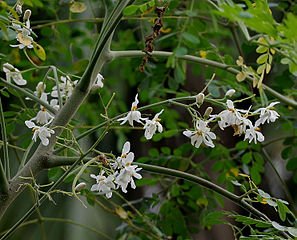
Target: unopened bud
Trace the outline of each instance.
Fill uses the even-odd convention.
[[[6,64],[3,64],[3,71],[6,72],[8,71],[6,70],[10,71],[14,71],[15,70],[14,66],[8,63],[4,63]]]
[[[205,112],[203,117],[206,119],[209,118],[210,114],[212,113],[213,109],[212,107],[208,107]]]
[[[23,22],[24,21],[30,20],[29,19],[31,15],[31,10],[27,9],[24,14],[23,18]]]
[[[196,97],[196,102],[199,106],[203,104],[205,96],[203,93],[199,93]]]
[[[76,191],[74,192],[79,192],[85,188],[86,187],[86,183],[84,182],[82,182],[77,185],[76,186],[74,190]]]
[[[226,92],[225,97],[229,97],[233,96],[236,91],[237,90],[231,89],[230,89]]]
[[[36,91],[41,94],[42,93],[43,93],[46,87],[46,84],[42,82],[39,82],[36,87]]]
[[[18,4],[16,6],[16,11],[20,16],[22,13],[22,5]]]

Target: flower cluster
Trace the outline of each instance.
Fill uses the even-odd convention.
[[[58,111],[60,107],[58,99],[60,95],[62,100],[64,99],[68,99],[71,95],[75,85],[77,84],[77,81],[72,82],[69,76],[61,76],[61,83],[58,84],[58,87],[56,86],[53,87],[51,93],[46,93],[46,84],[43,82],[39,82],[36,87],[36,90],[34,91],[34,95],[41,99],[44,102],[50,105],[54,109]],[[53,120],[55,116],[47,110],[44,106],[40,105],[40,109],[36,116],[27,121],[25,121],[25,125],[33,130],[33,135],[32,140],[36,141],[38,136],[40,139],[42,144],[46,147],[49,143],[50,136],[56,132],[48,127]],[[49,94],[52,98],[49,102],[48,100]],[[41,126],[35,125],[40,124]],[[59,88],[59,93],[58,91]]]
[[[131,163],[134,161],[134,153],[130,151],[130,142],[126,142],[123,147],[121,156],[117,157],[114,162],[110,164],[112,173],[108,174],[105,170],[101,170],[100,174],[96,176],[93,174],[89,175],[96,180],[96,183],[91,187],[91,191],[96,191],[100,194],[104,195],[109,199],[112,195],[112,191],[120,188],[125,193],[127,193],[127,188],[130,183],[131,188],[135,189],[136,186],[133,178],[140,179],[143,177],[138,173],[141,169],[137,165]]]
[[[208,126],[209,123],[217,120],[219,127],[223,130],[231,125],[234,131],[234,135],[240,135],[244,134],[244,140],[255,143],[264,141],[264,136],[260,130],[260,126],[266,123],[274,122],[280,115],[272,108],[280,102],[273,102],[266,107],[258,109],[252,112],[250,111],[251,107],[247,110],[234,108],[234,104],[229,98],[226,102],[227,109],[224,110],[219,113],[214,115],[210,115],[209,120],[201,119],[196,120],[195,125],[195,131],[187,130],[182,133],[191,139],[191,144],[198,148],[203,143],[207,146],[214,148],[213,140],[216,139],[216,135],[212,132]],[[249,119],[250,115],[254,117],[259,116],[259,118],[254,123]]]
[[[16,35],[16,39],[18,42],[18,44],[12,45],[9,46],[13,47],[17,47],[20,49],[29,48],[33,48],[34,41],[31,35],[33,32],[31,28],[30,19],[31,14],[31,10],[27,9],[24,13],[22,18],[24,22],[20,22],[16,20],[14,21],[16,22],[12,22],[12,29],[15,31]],[[16,7],[16,9],[17,13],[21,15],[22,13],[22,6],[18,4]]]
[[[157,130],[159,133],[163,132],[163,127],[160,122],[162,120],[158,117],[162,114],[163,110],[156,114],[152,120],[148,119],[149,118],[144,118],[141,116],[141,112],[137,110],[139,101],[138,98],[138,94],[136,94],[135,99],[135,100],[132,104],[131,109],[126,116],[127,117],[119,118],[118,121],[122,123],[119,124],[121,125],[125,124],[128,120],[129,125],[130,124],[133,128],[134,126],[133,122],[135,121],[143,125],[143,128],[145,131],[144,135],[147,140],[151,139],[156,132]]]

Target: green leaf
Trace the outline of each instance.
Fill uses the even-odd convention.
[[[297,157],[296,157],[289,159],[286,166],[287,170],[292,171],[296,170],[297,168]]]
[[[48,170],[48,177],[50,181],[55,181],[57,180],[63,175],[64,171],[59,167],[54,167],[56,168],[52,168]]]
[[[70,11],[73,13],[80,13],[84,12],[87,8],[85,4],[81,2],[78,2],[74,1],[70,6]]]
[[[126,7],[123,11],[123,15],[128,16],[135,14],[139,8],[139,6],[135,5],[130,5]]]
[[[211,228],[213,225],[222,224],[226,222],[223,218],[224,218],[225,214],[224,212],[220,211],[209,212],[206,216],[203,217],[202,222],[203,226],[207,228]]]
[[[268,54],[262,54],[264,55],[260,55],[257,59],[257,63],[259,64],[262,64],[266,62],[268,58]]]
[[[237,150],[243,150],[248,148],[249,144],[247,141],[240,141],[242,142],[238,142],[235,147]]]
[[[268,48],[265,46],[261,46],[263,45],[259,46],[258,46],[256,50],[256,52],[262,54],[260,53],[264,53],[267,52]]]
[[[187,32],[184,32],[182,35],[183,38],[187,41],[194,44],[199,44],[200,42],[199,38],[194,35]]]
[[[245,225],[255,225],[256,227],[263,228],[267,228],[271,226],[271,223],[260,220],[254,219],[253,218],[239,215],[235,215],[235,217],[234,215],[235,221],[243,223]]]
[[[183,47],[179,47],[175,49],[174,52],[176,57],[180,57],[186,55],[188,52],[187,48]]]
[[[256,185],[259,184],[260,184],[261,180],[261,176],[259,172],[259,168],[255,165],[253,165],[250,170],[251,177],[253,181],[254,181]]]
[[[139,6],[139,11],[140,9],[141,13],[144,13],[147,9],[147,4],[143,4]]]
[[[246,164],[250,163],[253,158],[252,156],[252,152],[247,152],[249,153],[245,153],[242,158],[242,162],[245,164]]]
[[[152,186],[157,184],[160,180],[161,179],[155,178],[141,178],[143,179],[136,180],[136,183],[137,187],[144,186]]]
[[[46,59],[46,53],[42,46],[34,42],[33,43],[33,48],[35,53],[40,60],[45,61]]]
[[[286,205],[282,202],[278,200],[277,199],[278,212],[279,216],[282,221],[285,221],[286,219],[286,215],[288,211],[289,213],[289,210]]]

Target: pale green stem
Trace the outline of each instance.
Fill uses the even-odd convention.
[[[190,55],[184,55],[182,56],[176,56],[176,58],[205,65],[211,66],[217,68],[225,70],[235,75],[237,75],[240,71],[225,64],[210,60]],[[282,102],[295,108],[297,108],[297,102],[293,99],[291,99],[279,93],[273,89],[264,84],[262,84],[264,90],[265,90],[273,96]],[[142,57],[146,54],[144,52],[137,50],[129,50],[127,51],[112,51],[110,52],[111,58],[132,57]],[[169,57],[174,53],[171,52],[159,51],[155,51],[151,53],[153,57],[164,57],[168,58]],[[246,79],[252,82],[253,80],[254,79],[248,76]]]
[[[4,114],[1,97],[0,98],[0,117],[1,129],[1,133],[3,140],[3,157],[4,165],[3,165],[6,178],[9,180],[10,178],[10,162],[8,148],[8,142],[6,130],[6,126],[5,121]],[[1,188],[0,190],[1,192]]]
[[[138,166],[147,171],[153,173],[163,174],[168,176],[181,178],[195,183],[220,194],[221,195],[234,202],[247,210],[256,216],[268,221],[270,221],[268,217],[264,214],[256,209],[245,201],[241,197],[234,194],[228,191],[216,184],[203,178],[184,172],[168,168],[158,166],[154,165],[146,164],[135,162],[134,164],[138,165]],[[48,168],[59,166],[71,165],[74,161],[78,161],[76,157],[74,157],[52,156],[49,162]],[[89,158],[86,158],[85,161],[89,160]]]
[[[58,222],[70,224],[78,226],[82,228],[84,228],[95,233],[99,236],[108,239],[112,240],[112,238],[102,232],[100,232],[96,229],[87,225],[81,224],[69,219],[60,218],[56,218],[42,217],[43,218],[30,220],[23,223],[19,226],[19,228],[27,226],[33,224],[38,224],[40,220],[46,222]],[[2,235],[7,232],[7,230],[2,232],[1,231],[0,235]]]

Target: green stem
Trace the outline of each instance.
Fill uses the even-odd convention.
[[[237,75],[240,71],[225,64],[210,60],[190,55],[184,55],[182,56],[176,56],[176,58],[182,59],[188,61],[197,63],[210,66],[221,69],[225,70],[235,75]],[[265,90],[273,96],[278,99],[282,102],[295,108],[297,108],[297,103],[296,101],[285,96],[279,93],[273,89],[264,84],[262,84],[264,90]],[[111,58],[132,57],[142,57],[146,54],[144,52],[137,50],[129,50],[127,51],[112,51],[110,52]],[[174,53],[171,52],[159,51],[155,51],[151,53],[153,57],[164,57],[168,58],[169,57]],[[253,78],[248,76],[246,79],[253,83]]]
[[[35,219],[27,221],[23,223],[19,226],[19,228],[27,226],[33,224],[38,224],[40,220],[44,221],[45,222],[58,222],[70,224],[78,226],[82,228],[84,228],[95,233],[99,236],[108,239],[112,240],[112,238],[102,232],[100,232],[96,229],[87,225],[82,224],[69,219],[59,218],[55,218],[43,217],[40,219]],[[7,230],[0,233],[0,236],[7,232],[9,230]]]
[[[9,87],[21,93],[32,100],[33,100],[43,106],[49,111],[54,114],[58,113],[57,112],[57,110],[55,109],[47,103],[41,100],[41,99],[27,91],[26,89],[19,87],[11,83],[0,77],[0,81],[7,87]]]
[[[259,211],[239,196],[236,195],[213,183],[203,178],[184,172],[176,170],[158,166],[140,163],[135,163],[135,164],[147,171],[152,173],[163,174],[168,176],[181,178],[197,184],[202,186],[208,189],[218,193],[223,196],[232,201],[246,210],[258,217],[262,218],[262,219],[270,221],[268,217],[266,215]]]
[[[262,152],[266,159],[269,164],[275,173],[281,184],[286,197],[293,209],[295,215],[297,212],[297,210],[292,197],[288,188],[287,184],[284,182],[279,173],[275,167],[272,161],[271,162],[271,158],[268,153],[265,149],[263,146],[262,151]]]
[[[3,140],[3,150],[4,166],[4,173],[5,173],[8,180],[10,179],[10,165],[8,147],[8,141],[6,131],[6,127],[4,115],[4,111],[3,110],[1,96],[0,98],[0,117],[1,129],[1,133]],[[2,183],[5,184],[5,181]],[[0,190],[1,192],[1,188]],[[2,165],[2,162],[1,163]]]

